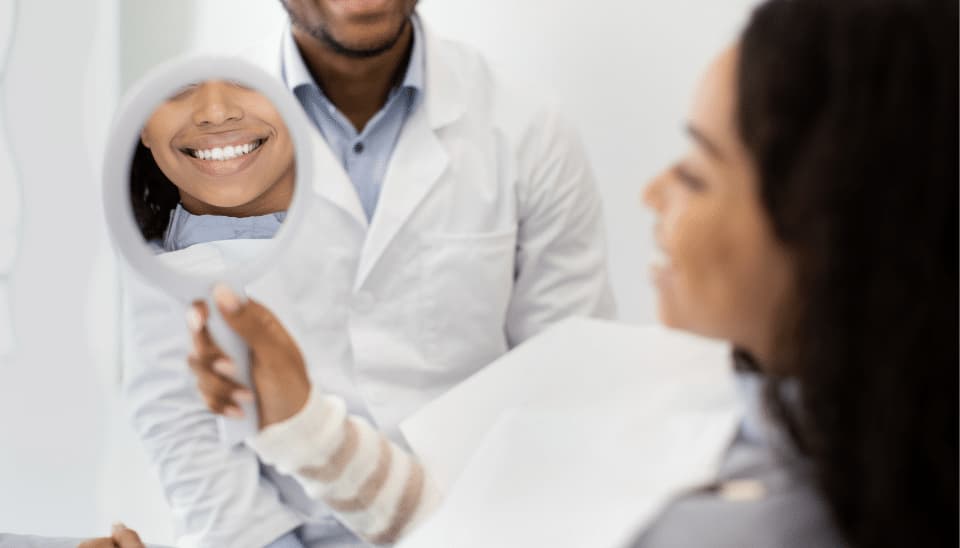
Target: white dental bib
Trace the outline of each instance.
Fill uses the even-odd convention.
[[[439,509],[399,545],[403,548],[457,548],[549,546],[553,548],[624,547],[677,495],[713,480],[742,415],[727,345],[696,338],[657,326],[633,326],[595,320],[570,319],[521,346],[419,411],[401,426],[411,446],[446,496]]]

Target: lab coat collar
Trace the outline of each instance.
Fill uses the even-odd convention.
[[[416,109],[406,121],[387,168],[380,199],[364,243],[354,289],[358,290],[366,280],[392,240],[398,234],[424,198],[437,183],[448,165],[449,159],[446,151],[430,125],[432,121],[425,109]]]
[[[319,132],[311,131],[314,153],[314,192],[342,208],[361,226],[368,230],[355,282],[355,290],[363,284],[386,249],[445,171],[449,162],[447,153],[435,131],[461,118],[466,109],[467,101],[464,77],[450,47],[421,19],[425,45],[425,87],[422,104],[409,115],[389,162],[376,212],[369,223],[347,174]],[[251,52],[250,60],[277,77],[282,78],[282,35],[274,37],[273,47],[259,48]]]
[[[451,57],[450,47],[442,43],[442,39],[434,33],[431,26],[421,20],[426,47],[425,55],[426,83],[425,104],[430,122],[430,126],[434,129],[438,129],[458,119],[465,112],[466,100],[463,76],[458,70],[457,63]]]

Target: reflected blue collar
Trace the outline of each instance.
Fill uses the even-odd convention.
[[[271,239],[286,217],[286,212],[281,212],[259,216],[245,217],[240,218],[214,215],[192,215],[179,204],[171,213],[170,221],[162,239],[161,246],[164,252],[176,251],[200,243],[224,240],[247,239]]]

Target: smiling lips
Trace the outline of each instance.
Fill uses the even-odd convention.
[[[200,172],[212,177],[222,177],[234,175],[242,171],[252,163],[264,145],[268,141],[269,137],[236,136],[222,135],[213,139],[206,139],[206,142],[198,142],[189,147],[183,147],[179,149]]]
[[[672,271],[673,263],[672,258],[659,243],[655,246],[649,266],[652,277],[654,282],[657,286],[662,287],[669,277]]]
[[[256,150],[264,143],[265,139],[259,139],[241,145],[216,147],[205,149],[197,149],[183,148],[184,152],[200,160],[213,161],[222,161],[231,160],[248,154]]]

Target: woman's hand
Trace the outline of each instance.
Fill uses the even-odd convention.
[[[138,535],[134,530],[126,528],[123,524],[119,523],[113,525],[111,537],[105,537],[88,540],[78,545],[78,548],[144,548],[144,545]]]
[[[259,303],[240,297],[225,285],[219,284],[214,289],[214,299],[227,324],[242,337],[250,348],[252,391],[234,381],[237,366],[226,357],[211,337],[206,327],[208,313],[205,303],[196,301],[189,310],[187,321],[192,333],[193,349],[188,361],[198,380],[198,386],[212,412],[227,416],[240,417],[242,412],[239,404],[256,399],[261,429],[292,417],[306,404],[310,391],[310,384],[303,358],[298,346],[277,318]]]

